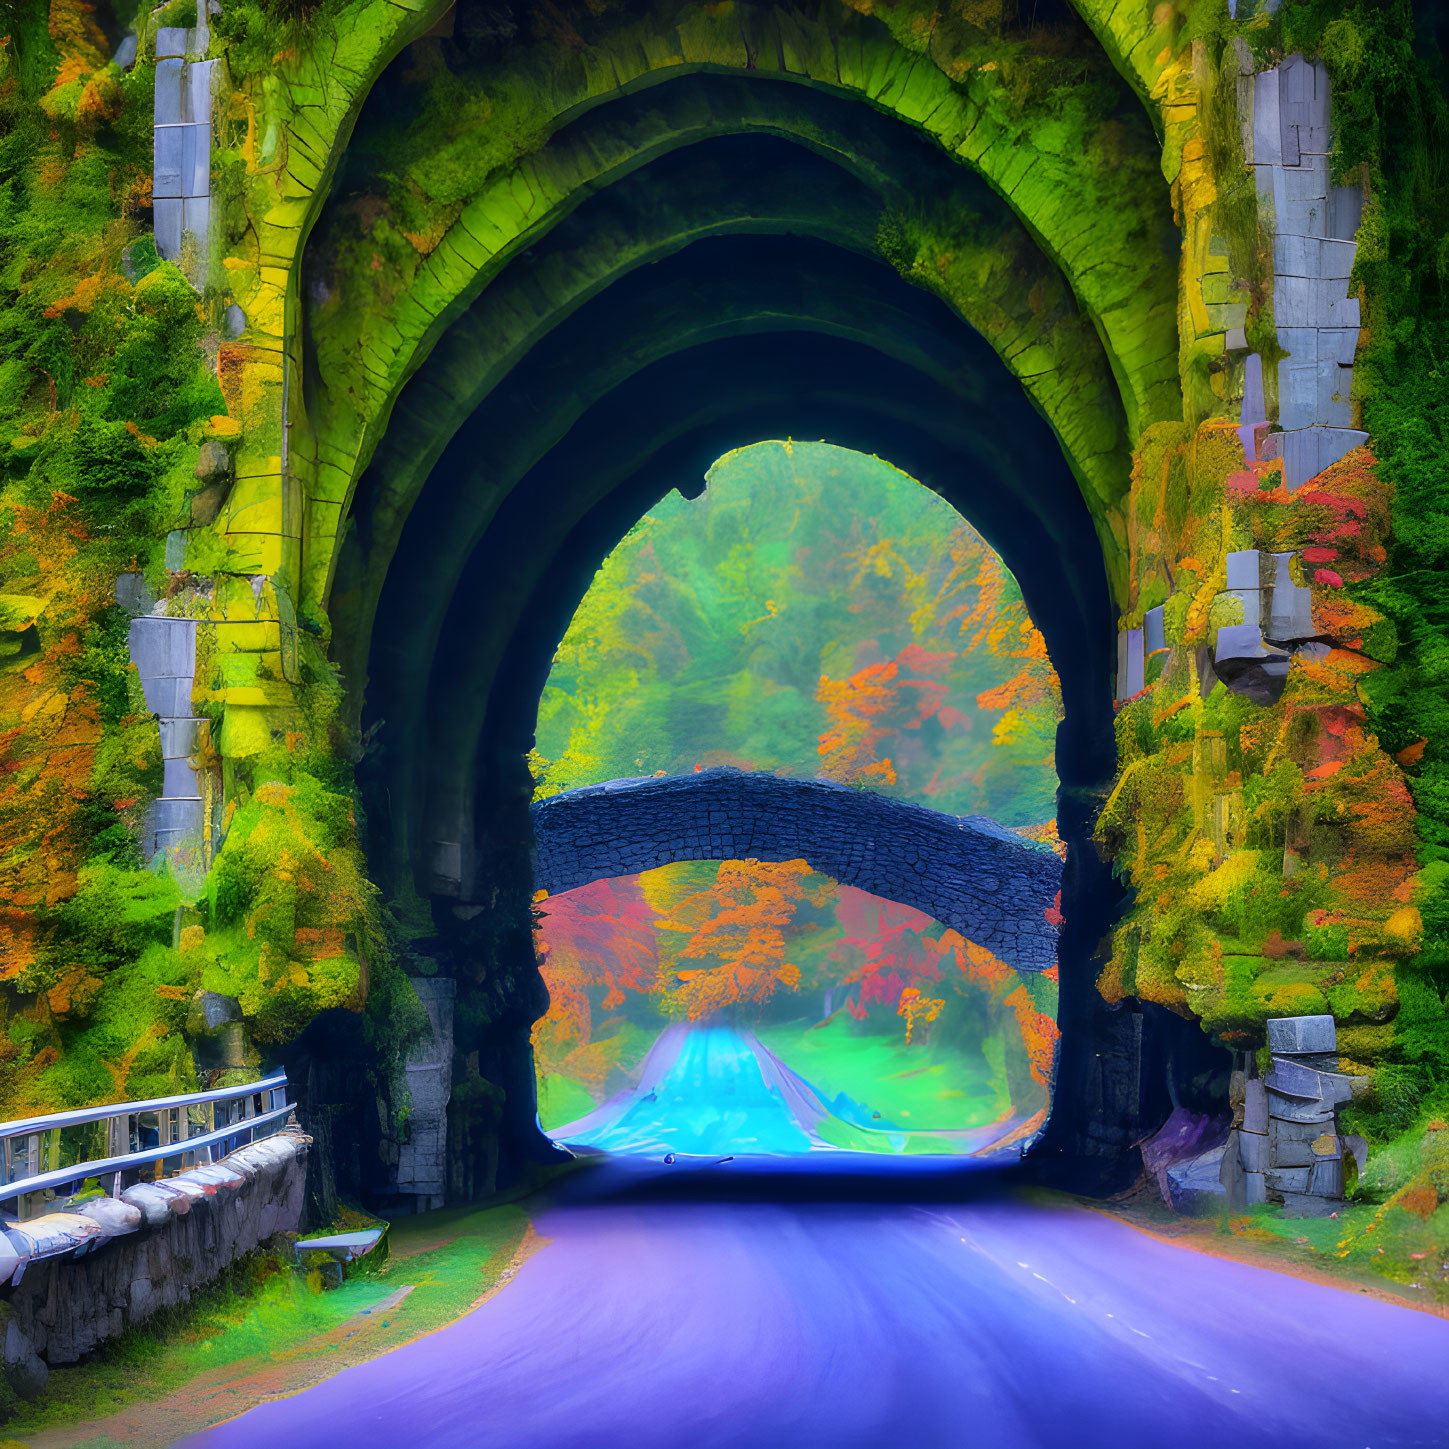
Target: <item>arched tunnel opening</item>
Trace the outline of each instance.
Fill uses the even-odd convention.
[[[993,190],[912,126],[825,89],[703,69],[623,92],[566,120],[537,155],[534,182],[562,198],[545,224],[526,231],[432,317],[426,350],[401,388],[346,507],[328,589],[334,644],[365,750],[357,769],[372,874],[403,925],[415,978],[451,981],[453,1071],[446,1123],[446,1196],[475,1196],[553,1152],[536,1121],[530,1035],[549,1007],[533,946],[532,752],[536,709],[555,651],[595,572],[633,524],[672,490],[698,488],[712,463],[745,438],[810,437],[888,459],[955,507],[1006,562],[1058,668],[1063,715],[1055,746],[1062,846],[1057,1105],[1033,1152],[1077,1183],[1121,1180],[1145,1119],[1163,1114],[1180,1081],[1227,1083],[1220,1061],[1190,1026],[1148,1005],[1114,1012],[1095,993],[1093,960],[1121,896],[1089,833],[1113,769],[1114,615],[1110,577],[1120,549],[1095,509],[1126,482],[1128,418],[1143,406],[1107,331],[1083,314],[1056,266]],[[321,431],[348,406],[325,363],[351,332],[368,177],[387,163],[387,80],[371,96],[307,254],[305,399]]]
[[[852,1152],[980,1154],[1025,1146],[1044,1126],[1055,1064],[1059,868],[1052,850],[1057,782],[1052,760],[1061,693],[1042,640],[1001,560],[951,508],[883,461],[827,445],[785,441],[737,448],[711,467],[706,491],[689,503],[674,494],[632,528],[595,577],[558,648],[540,706],[533,769],[539,955],[551,1005],[532,1033],[541,1127],[572,1150],[670,1154]]]

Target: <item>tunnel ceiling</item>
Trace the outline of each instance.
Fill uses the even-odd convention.
[[[384,727],[368,768],[373,855],[386,888],[469,898],[480,808],[529,743],[547,664],[596,567],[634,522],[673,485],[694,486],[719,453],[765,436],[817,437],[884,456],[949,499],[1004,556],[1050,644],[1087,774],[1110,769],[1111,579],[1120,579],[1122,525],[1115,508],[1129,484],[1131,446],[1147,421],[1180,414],[1174,317],[1177,235],[1146,115],[1080,25],[1040,32],[1058,88],[1053,110],[902,51],[882,24],[825,4],[814,11],[742,7],[699,64],[639,48],[637,29],[603,22],[580,56],[538,38],[480,52],[464,7],[452,35],[404,51],[370,94],[304,258],[304,401],[318,450],[308,494],[306,588],[327,599],[355,720]]]
[[[920,172],[890,153],[928,141],[960,176],[977,176],[1003,198],[1047,264],[1057,267],[1100,339],[1130,433],[1156,418],[1181,415],[1176,374],[1175,281],[1179,242],[1153,136],[1143,112],[1084,27],[1035,32],[1035,42],[942,34],[942,53],[923,56],[897,43],[884,23],[825,4],[807,14],[784,6],[679,7],[671,21],[597,21],[574,52],[541,38],[480,59],[465,9],[452,38],[407,50],[373,88],[309,249],[309,413],[320,440],[309,486],[307,589],[325,594],[333,563],[330,544],[403,383],[468,305],[508,264],[590,196],[666,153],[736,128],[791,129],[877,180]],[[791,97],[844,98],[846,111],[892,121],[856,161],[858,120],[822,138],[815,119],[789,119]],[[930,242],[939,242],[941,199],[957,222],[972,200],[897,184],[895,197]],[[723,99],[703,83],[731,70],[749,94]],[[1011,88],[998,84],[997,54],[1011,58]]]

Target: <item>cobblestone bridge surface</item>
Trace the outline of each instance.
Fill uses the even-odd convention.
[[[923,911],[1022,971],[1045,971],[1056,963],[1057,928],[1051,921],[1060,888],[1061,862],[1051,850],[1028,842],[983,816],[957,817],[841,785],[723,768],[684,776],[619,780],[565,792],[533,806],[537,885],[552,895],[595,881],[689,860],[755,859],[774,862],[803,858],[816,870],[846,884]]]

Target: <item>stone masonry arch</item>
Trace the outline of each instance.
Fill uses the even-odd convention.
[[[799,859],[838,882],[919,909],[1023,972],[1041,972],[1055,967],[1061,864],[1052,850],[1028,842],[983,817],[957,817],[831,782],[720,768],[685,776],[620,780],[561,793],[533,806],[537,886],[553,895],[605,878],[633,874],[683,860],[756,859],[774,862]]]

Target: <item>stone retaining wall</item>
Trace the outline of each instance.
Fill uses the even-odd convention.
[[[49,1258],[26,1265],[19,1283],[0,1288],[0,1322],[3,1326],[5,1374],[13,1390],[29,1397],[41,1390],[52,1365],[72,1363],[91,1350],[164,1309],[189,1302],[192,1291],[279,1232],[298,1230],[304,1203],[305,1161],[312,1139],[291,1130],[242,1148],[208,1169],[200,1169],[186,1191],[191,1174],[126,1190],[119,1202],[140,1210],[138,1226],[87,1246],[82,1255]]]

